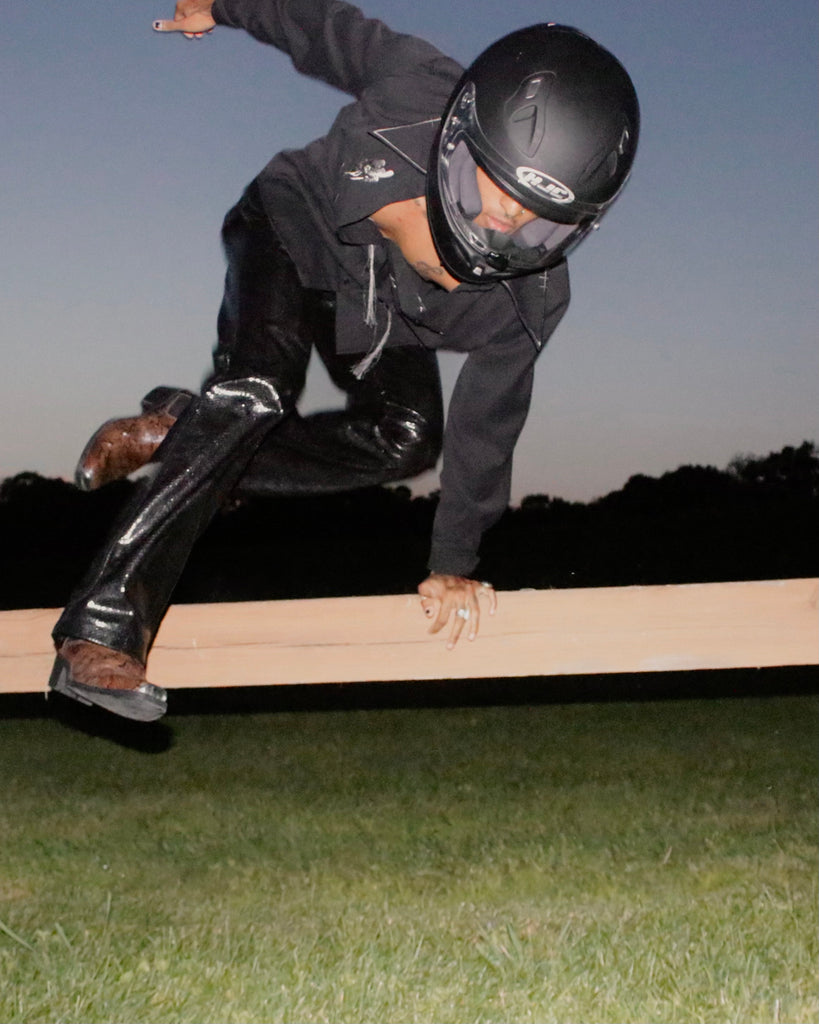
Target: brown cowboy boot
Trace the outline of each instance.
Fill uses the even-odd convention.
[[[81,639],[65,638],[58,642],[56,659],[49,683],[49,688],[86,705],[95,705],[130,719],[148,722],[160,718],[168,708],[166,690],[147,682],[143,665],[135,658],[127,654]]]
[[[88,491],[97,489],[110,482],[126,477],[149,462],[182,411],[193,396],[190,391],[157,386],[142,401],[142,412],[139,416],[106,421],[92,436],[86,445],[75,469],[75,482],[80,489]]]

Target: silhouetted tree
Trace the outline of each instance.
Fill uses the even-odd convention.
[[[637,474],[620,489],[586,505],[538,494],[524,498],[519,508],[510,508],[485,538],[478,574],[503,589],[627,585],[819,575],[819,547],[815,539],[819,497],[819,458],[815,444],[808,442],[762,457],[740,456],[724,472],[709,466],[683,466],[658,478]],[[438,494],[414,498],[407,487],[369,489],[329,496],[229,501],[197,544],[174,597],[179,602],[309,597],[408,592],[422,579]],[[89,494],[65,482],[23,472],[0,483],[0,607],[62,606],[106,535],[121,507],[137,485],[125,480]]]
[[[747,455],[735,457],[729,465],[728,473],[743,483],[759,487],[786,491],[790,495],[800,494],[808,498],[816,499],[819,495],[819,453],[816,444],[806,441],[798,447],[787,446],[779,452],[773,452],[763,458]]]

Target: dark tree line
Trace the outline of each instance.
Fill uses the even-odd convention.
[[[819,550],[816,527],[819,509],[819,451],[814,443],[807,442],[766,456],[736,458],[725,470],[687,465],[656,478],[634,475],[623,488],[585,505],[535,494],[509,510],[485,539],[479,574],[501,589],[602,586],[819,576]],[[410,592],[423,576],[437,496],[412,498],[407,487],[368,489],[330,497],[251,500],[226,506],[199,541],[174,597],[179,602],[288,598]],[[106,535],[119,509],[138,484],[125,481],[86,495],[63,481],[23,472],[0,483],[0,608],[60,607]]]

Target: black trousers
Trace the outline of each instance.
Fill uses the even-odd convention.
[[[361,356],[337,355],[334,346],[334,294],[305,289],[263,210],[255,183],[225,218],[222,235],[227,261],[225,291],[219,317],[213,372],[185,408],[157,452],[152,474],[142,480],[55,626],[53,637],[86,639],[131,654],[144,663],[195,541],[230,494],[281,495],[328,493],[405,479],[434,466],[441,449],[443,426],[441,389],[436,356],[420,346],[385,349],[361,381],[351,371]],[[294,407],[304,386],[309,357],[315,347],[333,381],[347,395],[344,409],[301,417]]]

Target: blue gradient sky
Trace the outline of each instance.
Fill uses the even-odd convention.
[[[782,0],[776,5],[749,0],[662,0],[642,4],[597,0],[439,2],[367,0],[363,9],[398,29],[425,36],[464,63],[500,34],[539,20],[575,24],[612,50],[631,71],[642,103],[643,133],[632,182],[601,228],[573,257],[573,306],[539,363],[533,410],[517,451],[513,498],[536,491],[584,501],[618,487],[634,472],[656,475],[686,462],[724,466],[738,452],[765,452],[819,436],[817,96],[817,6],[814,0]],[[6,363],[0,384],[0,478],[25,469],[67,477],[88,435],[105,417],[135,412],[141,395],[157,382],[196,387],[208,363],[224,271],[217,233],[224,213],[273,153],[323,134],[345,96],[296,74],[283,54],[225,28],[198,42],[151,32],[153,18],[173,16],[173,3],[29,0],[4,6],[0,69],[2,108],[0,328]],[[305,409],[335,402],[323,376],[314,373]],[[458,359],[444,358],[445,381],[452,382]]]

